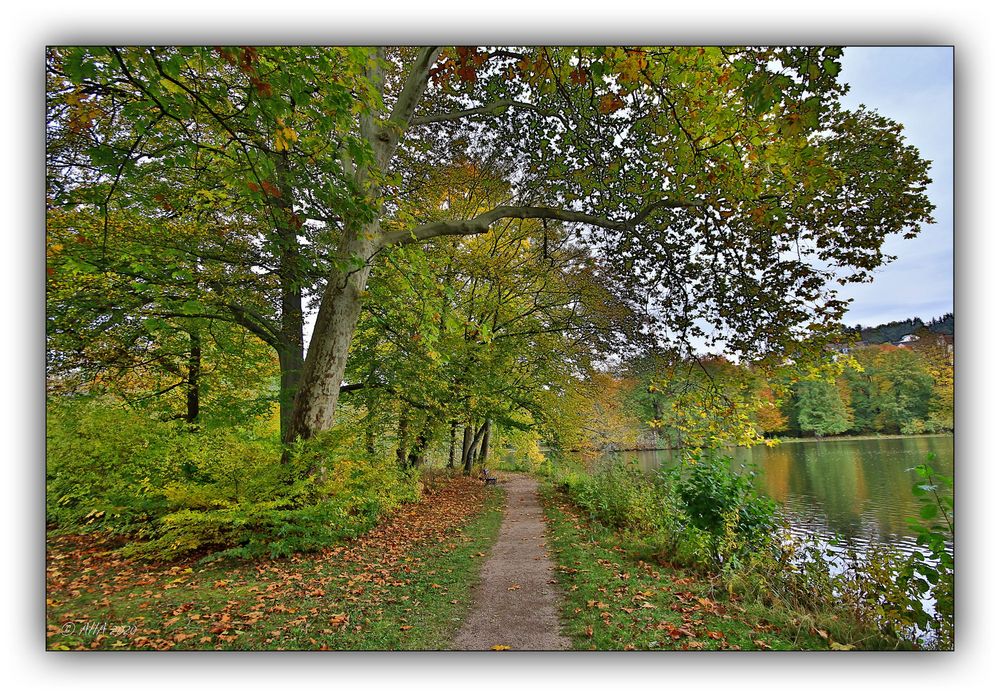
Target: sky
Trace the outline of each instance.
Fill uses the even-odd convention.
[[[873,283],[849,285],[842,290],[842,296],[855,298],[845,317],[845,324],[870,326],[911,317],[920,317],[926,321],[953,310],[953,80],[952,47],[848,47],[843,57],[841,79],[852,87],[844,100],[844,106],[853,107],[863,104],[902,124],[907,142],[916,146],[924,159],[932,160],[931,177],[933,182],[928,188],[928,195],[937,208],[933,213],[936,223],[923,228],[916,238],[908,240],[898,236],[889,239],[883,249],[898,258],[877,272]]]

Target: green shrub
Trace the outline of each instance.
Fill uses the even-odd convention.
[[[62,532],[102,532],[128,536],[127,554],[172,558],[198,551],[244,557],[266,554],[273,557],[316,549],[369,530],[385,513],[418,496],[417,472],[401,472],[393,462],[362,453],[343,429],[334,429],[295,447],[284,465],[278,437],[262,428],[214,428],[193,431],[175,422],[161,422],[111,401],[87,399],[58,400],[49,404],[47,442],[47,520]]]
[[[733,471],[730,457],[709,457],[690,461],[663,474],[664,483],[678,499],[691,524],[700,530],[707,532],[716,540],[720,561],[740,556],[746,548],[764,540],[776,529],[775,502],[756,493],[753,486],[754,471],[743,468],[739,471]]]
[[[615,462],[591,477],[578,477],[569,488],[569,492],[579,506],[588,512],[594,518],[609,526],[638,531],[652,531],[660,526],[665,508],[653,482],[633,465],[620,462]]]
[[[47,406],[46,459],[46,516],[48,524],[66,531],[103,531],[142,536],[150,534],[152,522],[170,509],[162,488],[169,482],[182,479],[188,462],[196,458],[191,447],[195,444],[178,430],[176,423],[167,423],[146,417],[111,400],[75,398],[51,401]]]
[[[736,565],[776,529],[775,503],[754,492],[751,471],[732,471],[729,458],[706,457],[659,473],[658,477],[650,477],[633,465],[617,461],[590,476],[579,468],[550,466],[547,474],[570,495],[572,500],[595,520],[609,526],[654,536],[664,554],[684,564],[716,568]]]

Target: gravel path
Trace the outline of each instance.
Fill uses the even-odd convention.
[[[455,648],[461,650],[489,650],[498,644],[514,650],[547,650],[570,649],[570,641],[560,634],[558,607],[560,597],[547,551],[542,510],[537,499],[537,481],[525,475],[507,474],[502,484],[507,492],[507,506],[497,541],[483,566],[472,609],[456,639]]]

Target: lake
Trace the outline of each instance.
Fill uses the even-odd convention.
[[[917,479],[908,469],[924,461],[929,453],[935,454],[934,468],[940,473],[954,476],[954,438],[948,435],[834,440],[783,443],[772,447],[761,445],[750,448],[728,448],[722,453],[732,456],[734,464],[754,464],[758,473],[755,482],[759,491],[776,500],[782,508],[795,532],[816,534],[827,539],[834,535],[850,539],[862,545],[871,540],[887,542],[900,549],[914,549],[914,537],[907,525],[907,517],[918,517],[919,506],[910,489]],[[665,464],[672,465],[679,455],[674,450],[616,453],[627,461],[634,458],[644,470],[652,472]]]

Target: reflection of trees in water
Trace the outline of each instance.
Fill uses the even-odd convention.
[[[779,447],[768,448],[765,446],[759,451],[752,454],[758,458],[758,487],[775,500],[783,504],[788,503],[789,495],[795,489],[792,479],[796,474],[792,453],[788,449]]]

